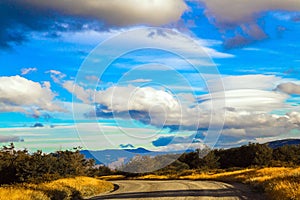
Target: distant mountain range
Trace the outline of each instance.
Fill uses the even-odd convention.
[[[120,166],[122,163],[126,163],[135,156],[137,155],[148,156],[153,156],[169,154],[181,154],[185,152],[186,151],[161,152],[155,151],[150,151],[146,149],[142,148],[135,148],[137,149],[132,148],[128,149],[124,148],[126,149],[119,149],[99,150],[95,151],[83,150],[80,152],[88,159],[94,159],[96,162],[96,164],[105,164],[103,165],[109,166],[113,168],[117,166]],[[300,139],[287,139],[283,140],[279,140],[266,143],[270,147],[274,149],[286,145],[300,145]],[[193,150],[188,150],[186,152],[190,152]]]
[[[185,152],[186,151],[178,151],[166,152],[150,151],[146,149],[142,148],[138,148],[136,149],[120,149],[100,150],[96,151],[82,150],[81,153],[88,159],[94,159],[96,162],[96,164],[103,164],[107,166],[113,167],[118,166],[122,163],[130,161],[133,157],[137,155],[148,156],[153,156],[169,154],[181,154]],[[189,150],[186,152],[190,152],[193,150]]]
[[[287,145],[300,145],[300,139],[285,139],[283,140],[279,140],[266,143],[267,145],[268,143],[269,147],[273,148],[273,149]]]

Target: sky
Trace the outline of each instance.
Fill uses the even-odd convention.
[[[300,41],[300,5],[298,0],[281,1],[277,0],[253,1],[233,0],[97,0],[54,0],[50,1],[28,0],[1,0],[0,8],[0,145],[6,145],[13,141],[17,148],[25,148],[34,151],[40,149],[47,152],[80,146],[89,150],[143,147],[155,151],[174,151],[201,148],[206,145],[215,148],[226,148],[254,142],[262,143],[275,140],[300,137]]]

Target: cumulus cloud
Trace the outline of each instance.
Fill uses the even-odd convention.
[[[28,74],[32,72],[35,72],[39,69],[35,68],[22,68],[21,71],[21,75],[24,75]]]
[[[300,95],[300,85],[294,84],[296,83],[288,82],[287,83],[283,83],[278,85],[276,88],[276,90],[281,91],[288,94],[295,94]]]
[[[155,89],[151,87],[135,87],[131,85],[127,86],[117,86],[111,87],[106,90],[97,92],[94,99],[95,103],[102,105],[102,106],[97,107],[97,116],[120,116],[124,118],[134,118],[143,122],[149,124],[155,125],[159,127],[164,126],[168,126],[177,125],[181,123],[181,114],[183,111],[180,102],[170,93],[166,91],[162,90]]]
[[[45,82],[43,85],[37,82],[32,81],[19,76],[14,76],[8,77],[0,77],[0,112],[21,112],[25,113],[29,110],[37,112],[40,110],[55,111],[63,111],[63,109],[57,104],[54,101],[56,95],[51,91],[49,82]]]
[[[21,43],[26,40],[29,32],[41,32],[45,33],[50,37],[57,37],[63,32],[87,30],[100,30],[109,29],[113,27],[126,26],[140,24],[156,25],[161,25],[178,20],[187,8],[187,6],[183,0],[129,0],[125,1],[121,0],[107,0],[103,1],[93,0],[86,1],[82,0],[75,0],[71,1],[67,0],[41,1],[37,0],[2,0],[0,10],[0,47],[9,47],[11,43]]]
[[[111,87],[104,91],[100,91],[97,95],[95,101],[97,103],[104,104],[108,105],[108,109],[112,109],[120,112],[128,110],[147,110],[152,107],[156,105],[161,106],[170,110],[176,110],[180,109],[179,102],[175,100],[172,94],[166,91],[161,90],[157,90],[151,87],[135,87],[131,85],[123,87],[122,86],[118,87],[117,86]],[[124,100],[127,102],[125,104]]]
[[[71,2],[67,0],[54,0],[50,1],[28,0],[24,0],[22,1],[30,5],[34,5],[38,7],[56,10],[70,15],[75,15],[92,17],[105,22],[109,24],[118,25],[127,25],[140,24],[161,25],[166,24],[170,22],[176,21],[180,18],[182,14],[187,8],[187,6],[183,0],[163,0],[165,1],[157,0],[113,0],[105,1],[91,0],[87,1],[83,0],[74,0]]]

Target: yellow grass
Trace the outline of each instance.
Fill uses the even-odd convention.
[[[94,196],[104,192],[110,191],[114,188],[113,184],[105,181],[87,177],[78,177],[74,178],[67,178],[54,181],[37,185],[33,184],[26,184],[7,187],[0,187],[0,200],[60,200],[79,199]]]
[[[149,174],[151,175],[147,175],[141,176],[135,179],[144,180],[166,180],[171,178],[170,176],[162,175],[157,175]]]
[[[99,179],[104,180],[108,180],[106,181],[113,180],[121,180],[125,179],[125,176],[123,175],[108,175],[106,176],[100,176]]]
[[[278,200],[296,200],[300,199],[300,168],[288,168],[280,167],[276,168],[253,169],[238,170],[238,171],[210,174],[205,173],[201,174],[193,174],[188,176],[184,176],[180,177],[181,179],[202,180],[209,180],[232,181],[237,181],[250,184],[255,187],[262,188],[271,199]]]
[[[6,187],[0,187],[0,200],[50,200],[50,199],[47,195],[40,191],[36,191],[29,189],[24,188]]]

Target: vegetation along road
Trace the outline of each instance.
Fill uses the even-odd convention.
[[[226,200],[241,199],[253,199],[257,200],[264,199],[261,194],[257,194],[245,185],[241,184],[229,184],[220,182],[212,181],[200,181],[178,180],[159,181],[133,180],[124,180],[120,181],[112,181],[115,185],[116,189],[113,193],[107,193],[97,197],[92,198],[91,200],[110,199],[167,199],[222,199]]]

